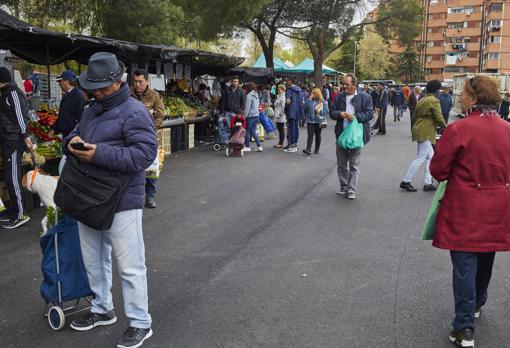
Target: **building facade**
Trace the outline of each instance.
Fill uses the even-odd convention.
[[[422,34],[416,40],[417,46],[422,46],[420,61],[421,65],[425,72],[427,80],[436,79],[443,81],[451,81],[454,75],[464,73],[510,73],[510,1],[492,0],[420,0],[425,12]],[[392,40],[390,44],[390,51],[395,55],[403,51],[396,40]]]

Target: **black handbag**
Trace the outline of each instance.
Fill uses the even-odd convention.
[[[117,177],[93,175],[83,168],[80,164],[79,159],[74,156],[69,156],[60,176],[54,196],[54,202],[60,209],[82,223],[96,230],[107,230],[112,226],[115,214],[120,201],[121,195],[129,179]]]

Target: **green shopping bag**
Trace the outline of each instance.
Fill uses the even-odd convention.
[[[423,227],[422,231],[421,240],[432,240],[436,231],[436,222],[437,214],[439,209],[440,203],[444,195],[447,183],[447,181],[443,181],[439,183],[439,184],[430,208],[428,212],[427,218]]]
[[[352,150],[359,150],[364,147],[363,136],[363,128],[362,124],[358,123],[357,119],[353,117],[353,120],[349,122],[348,126],[346,127],[340,135],[337,142],[339,146],[345,149]]]

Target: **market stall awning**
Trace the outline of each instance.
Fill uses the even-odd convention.
[[[0,49],[7,49],[17,56],[31,63],[45,65],[59,64],[65,61],[74,60],[83,64],[87,64],[89,57],[100,50],[116,54],[119,59],[125,63],[137,63],[142,64],[157,60],[174,62],[182,60],[191,65],[195,75],[202,74],[206,69],[219,71],[223,72],[242,63],[244,58],[236,57],[196,50],[163,45],[147,45],[106,38],[102,38],[76,34],[55,32],[33,26],[10,15],[6,11],[0,10]]]
[[[274,72],[276,73],[285,72],[290,68],[278,58],[273,58]],[[267,66],[265,57],[263,53],[261,53],[256,61],[252,66],[252,68],[266,68]]]
[[[288,68],[287,72],[300,73],[310,74],[314,73],[314,60],[309,58],[305,58],[301,63],[292,68]],[[325,65],[322,65],[322,73],[325,75],[335,75],[339,74],[339,72]]]

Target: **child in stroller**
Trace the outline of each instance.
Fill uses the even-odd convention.
[[[229,140],[228,148],[226,150],[226,156],[235,155],[243,157],[245,152],[243,150],[245,141],[246,133],[246,121],[242,114],[238,113],[237,115],[232,118],[231,129],[231,136]]]

